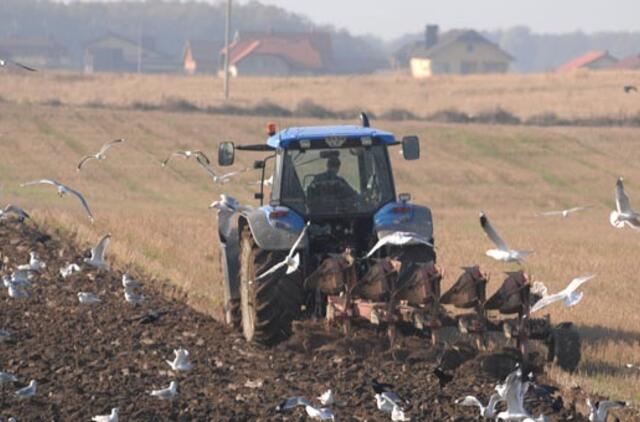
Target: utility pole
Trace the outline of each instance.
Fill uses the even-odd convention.
[[[137,60],[137,72],[139,75],[142,71],[142,23],[139,23],[138,39]]]
[[[230,32],[230,26],[231,14],[232,0],[227,0],[226,16],[225,21],[225,44],[224,67],[224,97],[227,101],[229,97],[229,54]]]

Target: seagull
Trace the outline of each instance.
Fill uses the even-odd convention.
[[[473,396],[467,396],[462,399],[455,400],[455,404],[463,406],[475,406],[479,408],[480,412],[480,416],[486,419],[491,419],[495,418],[496,412],[496,407],[497,403],[501,401],[501,397],[498,393],[494,393],[490,398],[488,403],[486,407],[480,402],[480,400]]]
[[[273,175],[271,175],[271,176],[263,181],[261,180],[256,181],[248,183],[248,185],[262,185],[265,187],[269,187],[273,185]]]
[[[13,374],[5,372],[0,372],[0,385],[7,383],[14,383],[18,381],[17,377]]]
[[[623,88],[623,89],[625,93],[629,93],[633,91],[636,92],[638,91],[636,86],[632,85],[625,85]]]
[[[244,168],[244,169],[224,174],[219,174],[214,171],[209,165],[209,163],[206,163],[198,159],[198,164],[209,174],[215,184],[224,184],[230,181],[233,176],[246,172],[248,169]]]
[[[579,277],[572,280],[566,288],[555,294],[548,295],[544,296],[532,306],[530,312],[532,313],[536,312],[549,305],[555,302],[562,300],[564,301],[565,306],[570,307],[577,305],[581,300],[583,296],[584,292],[577,292],[577,290],[581,285],[595,277],[595,275],[589,275],[587,276]]]
[[[27,298],[29,295],[20,285],[13,282],[10,282],[8,287],[8,291],[9,297],[16,299],[18,299]]]
[[[118,408],[112,408],[110,414],[108,415],[104,415],[94,416],[92,419],[93,422],[118,422],[118,418],[119,410]]]
[[[28,386],[20,389],[15,392],[15,394],[21,398],[26,398],[31,397],[35,395],[37,390],[37,384],[35,380],[31,380]]]
[[[186,372],[191,370],[193,366],[188,360],[189,353],[186,349],[181,348],[174,351],[175,357],[173,361],[166,360],[167,364],[175,371]]]
[[[16,268],[20,271],[31,271],[38,272],[46,267],[46,263],[40,260],[38,254],[34,251],[30,251],[30,257],[29,264],[20,265]]]
[[[564,218],[568,217],[571,213],[573,213],[585,210],[591,208],[590,206],[578,206],[580,207],[575,207],[567,209],[555,211],[544,212],[539,215],[544,216],[561,216]]]
[[[255,210],[252,206],[242,204],[233,197],[229,196],[230,195],[220,194],[220,200],[212,202],[209,206],[209,209],[216,209],[222,211],[233,213],[238,212],[247,212]]]
[[[84,262],[90,266],[98,269],[102,269],[108,271],[110,270],[110,266],[108,262],[105,261],[105,252],[111,238],[111,234],[105,234],[101,239],[95,247],[91,248],[91,258],[84,258]]]
[[[135,292],[135,291],[133,287],[125,287],[124,289],[124,293],[125,301],[134,305],[141,305],[146,299],[147,298],[143,295]]]
[[[304,397],[300,396],[296,396],[294,397],[288,398],[282,401],[276,408],[276,412],[283,412],[289,410],[298,406],[310,406],[311,403]]]
[[[391,420],[394,422],[404,422],[412,420],[409,417],[405,416],[404,410],[398,406],[394,406],[391,413]]]
[[[83,195],[77,191],[70,188],[54,180],[46,179],[37,180],[21,184],[21,188],[22,187],[40,184],[46,184],[51,185],[56,187],[59,196],[62,197],[66,194],[71,194],[75,196],[80,202],[89,218],[92,223],[94,222],[94,218],[88,205]]]
[[[31,283],[29,279],[23,278],[13,278],[13,276],[8,276],[6,275],[2,277],[4,287],[9,288],[13,285],[13,286],[22,287],[30,287]]]
[[[623,228],[625,224],[634,229],[640,229],[640,215],[632,209],[629,200],[629,198],[624,191],[623,178],[621,177],[617,179],[615,195],[616,197],[616,210],[612,211],[610,215],[610,224],[617,228]]]
[[[203,162],[209,165],[210,161],[206,155],[202,151],[198,150],[179,150],[169,155],[166,159],[162,161],[162,167],[166,166],[170,160],[174,157],[181,157],[185,159],[188,159],[192,157],[195,157],[199,163]]]
[[[100,150],[97,154],[93,155],[84,156],[79,162],[77,166],[77,171],[79,172],[87,161],[93,159],[98,160],[102,160],[106,159],[105,152],[113,146],[120,143],[124,142],[124,139],[117,139],[107,143],[102,146]]]
[[[124,273],[122,277],[122,284],[123,288],[127,289],[128,288],[140,288],[141,286],[142,285],[129,274],[128,273]]]
[[[0,220],[8,218],[8,215],[12,213],[12,214],[16,215],[19,222],[24,222],[25,219],[30,219],[29,214],[21,208],[12,204],[8,204],[4,209],[0,209]]]
[[[335,398],[331,389],[327,389],[322,395],[318,397],[318,399],[323,406],[329,406],[335,403]]]
[[[379,239],[372,249],[368,252],[365,258],[371,257],[376,251],[382,247],[387,244],[397,245],[416,244],[423,244],[433,248],[435,246],[429,240],[422,236],[418,234],[409,232],[393,232],[393,233],[386,235]]]
[[[384,412],[391,413],[395,407],[398,407],[398,403],[392,398],[394,393],[390,392],[382,392],[384,393],[375,394],[376,404],[378,409]]]
[[[511,262],[515,261],[520,262],[523,258],[532,253],[531,251],[521,251],[509,249],[507,245],[492,227],[489,220],[482,211],[480,214],[480,223],[486,234],[499,249],[491,249],[486,251],[486,255],[498,261]]]
[[[297,238],[288,254],[283,261],[276,264],[269,269],[264,272],[255,279],[259,280],[275,272],[281,268],[287,266],[286,274],[290,274],[296,271],[299,265],[300,261],[300,254],[295,252],[305,235],[306,231],[310,224],[308,221],[307,223]]]
[[[102,302],[103,301],[94,294],[95,293],[85,292],[78,292],[77,294],[80,304],[91,305],[97,304]]]
[[[329,408],[317,408],[310,405],[306,405],[305,408],[307,414],[311,419],[326,420],[335,421],[335,418],[332,412]]]
[[[7,64],[12,64],[25,70],[32,72],[36,72],[37,70],[33,68],[20,63],[9,59],[0,59],[0,67],[6,67]]]
[[[169,387],[162,389],[156,390],[152,390],[149,394],[153,396],[155,396],[163,400],[171,399],[177,395],[177,382],[172,380],[169,386]]]
[[[588,397],[586,401],[588,407],[590,411],[589,418],[589,422],[606,422],[607,420],[609,410],[623,408],[626,406],[626,402],[620,401],[608,401],[596,402],[594,405]]]
[[[61,275],[63,279],[65,279],[74,273],[78,272],[82,271],[81,270],[80,266],[74,263],[71,263],[64,267],[59,270],[60,274]]]
[[[508,375],[504,383],[497,386],[495,389],[501,400],[506,401],[507,405],[506,411],[499,412],[496,419],[507,421],[522,421],[523,419],[532,418],[528,411],[524,408],[524,398],[531,384],[529,381],[522,381],[522,369],[518,368]]]

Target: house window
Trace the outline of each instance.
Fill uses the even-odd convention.
[[[473,53],[475,49],[475,46],[472,44],[468,44],[467,43],[466,48],[467,53]]]

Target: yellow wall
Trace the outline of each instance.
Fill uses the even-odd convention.
[[[426,78],[432,76],[431,65],[431,60],[427,59],[414,57],[410,59],[410,64],[411,74],[416,78]]]
[[[509,66],[509,60],[495,48],[485,43],[473,42],[468,43],[459,41],[451,44],[446,48],[440,51],[430,59],[412,58],[410,62],[411,66],[412,75],[417,78],[422,78],[430,76],[434,74],[466,74],[489,73],[507,73]]]

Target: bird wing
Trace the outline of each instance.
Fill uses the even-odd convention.
[[[185,159],[189,157],[189,153],[188,155],[187,151],[176,151],[168,156],[166,159],[162,161],[162,166],[166,166],[171,159],[172,158],[175,156],[179,156],[185,158]]]
[[[544,212],[539,215],[545,216],[549,216],[562,215],[563,213],[563,211],[561,210],[559,211],[554,211]]]
[[[484,407],[483,406],[482,404],[476,397],[472,396],[467,396],[462,399],[456,400],[456,404],[464,406],[476,406],[480,408]]]
[[[563,291],[564,293],[568,294],[578,289],[581,285],[595,277],[595,275],[587,275],[589,276],[578,277],[573,279],[569,284]]]
[[[507,245],[493,228],[485,214],[481,212],[480,217],[480,223],[482,227],[487,235],[498,248],[504,251],[510,251]]]
[[[207,156],[201,151],[200,150],[196,150],[191,152],[196,156],[197,161],[201,162],[201,161],[209,165],[211,164],[211,162]]]
[[[13,213],[19,216],[27,218],[30,218],[29,214],[21,208],[12,204],[8,204],[4,209],[4,213]]]
[[[53,180],[49,179],[38,179],[40,180],[36,180],[29,182],[28,182],[21,184],[21,187],[29,186],[33,185],[42,184],[47,184],[52,185],[57,187],[61,186],[61,184]]]
[[[286,411],[298,406],[309,406],[310,402],[304,397],[300,396],[295,397],[287,398],[278,405],[276,409],[278,411]]]
[[[599,403],[599,404],[597,412],[600,416],[604,419],[607,414],[609,410],[613,409],[624,408],[626,405],[626,403],[621,401],[603,401]]]
[[[89,207],[87,202],[82,194],[70,188],[66,187],[67,190],[72,194],[78,198],[92,223],[94,221],[94,217]]]
[[[584,210],[591,208],[591,206],[581,206],[577,207],[574,207],[567,210],[568,213],[576,212]]]
[[[5,62],[11,63],[16,66],[28,71],[32,72],[36,72],[37,71],[36,69],[23,64],[9,59],[4,59]]]
[[[87,155],[89,156],[84,156],[79,162],[77,166],[77,171],[80,171],[85,162],[92,159],[96,159],[96,157],[92,155]]]
[[[564,299],[565,295],[563,292],[550,295],[544,297],[535,303],[531,308],[530,313],[534,313],[549,305],[553,303]]]
[[[256,276],[256,280],[259,280],[275,272],[286,265],[287,262],[288,261],[284,260],[274,265],[270,268],[261,274],[257,277]]]
[[[307,222],[294,243],[287,256],[287,259],[291,259],[298,248],[303,239],[310,224],[310,222]]]
[[[616,183],[616,192],[615,190],[616,198],[616,203],[617,209],[619,213],[632,213],[633,211],[631,208],[629,198],[624,191],[624,187],[622,178],[619,178]]]
[[[92,257],[100,260],[104,260],[105,252],[106,249],[110,241],[111,235],[109,234],[105,234],[101,239],[96,246],[92,250]]]
[[[221,179],[225,180],[230,178],[236,175],[247,171],[244,169],[242,170],[236,171],[224,174],[225,175],[220,176]]]
[[[98,154],[99,155],[106,153],[106,151],[114,145],[124,142],[124,139],[117,139],[103,145],[100,150]]]
[[[202,169],[203,168],[214,180],[219,178],[219,175],[205,162],[198,159],[196,160]]]
[[[403,232],[395,232],[382,237],[367,254],[364,258],[368,258],[373,255],[376,251],[382,247],[387,244],[398,245],[404,245],[411,242],[420,243],[427,245],[431,247],[435,246],[425,238],[415,233]]]

